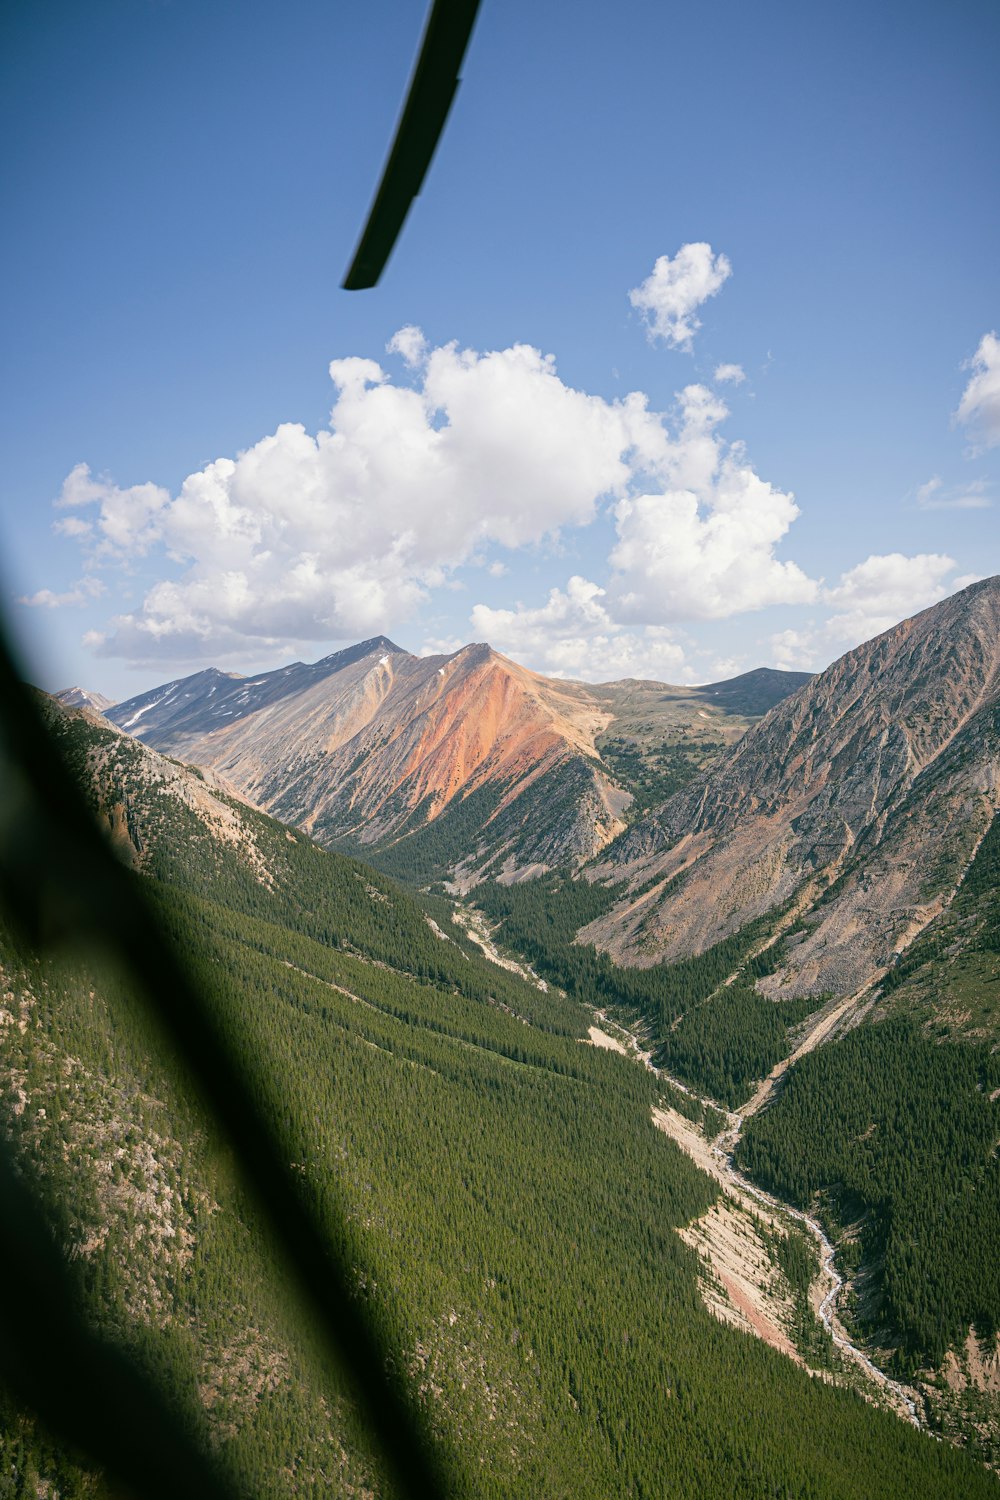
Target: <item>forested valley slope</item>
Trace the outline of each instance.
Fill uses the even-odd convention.
[[[490,885],[475,893],[497,940],[526,955],[536,969],[637,1032],[661,1069],[736,1118],[712,1117],[707,1132],[759,1186],[823,1222],[847,1282],[838,1306],[853,1336],[885,1372],[909,1383],[922,1418],[995,1465],[1000,1461],[1000,1161],[1000,579],[985,580],[855,650],[771,711],[726,758],[631,829],[577,880],[554,873],[530,888]]]
[[[654,1023],[642,985],[661,970],[621,970],[629,983],[614,991],[608,959],[570,940],[585,906],[605,899],[603,888],[551,875],[531,885],[483,887],[490,901],[537,899],[539,966],[572,959],[554,984],[489,963],[438,894],[409,892],[363,864],[327,851],[230,794],[211,776],[162,757],[93,714],[50,707],[51,729],[120,855],[152,893],[162,921],[187,956],[328,1232],[357,1265],[357,1299],[393,1337],[444,1451],[454,1496],[813,1497],[995,1495],[996,1479],[964,1452],[931,1438],[710,1316],[698,1291],[706,1267],[678,1232],[710,1212],[720,1192],[652,1122],[652,1109],[685,1107],[710,1130],[713,1118],[628,1056],[589,1045],[595,1002]],[[202,1111],[119,978],[92,957],[43,958],[4,932],[1,1043],[6,1127],[25,1171],[40,1184],[93,1322],[135,1353],[167,1386],[191,1428],[227,1464],[246,1496],[387,1495],[388,1485],[346,1388],[321,1368],[268,1247]],[[81,1470],[22,1412],[6,1408],[1,1431],[0,1494],[104,1495],[102,1479]],[[770,1228],[762,1236],[777,1297],[792,1303],[812,1274],[804,1244]],[[735,965],[735,949],[672,971],[683,1012]],[[527,907],[493,912],[515,947]],[[893,995],[918,1011],[921,967]]]

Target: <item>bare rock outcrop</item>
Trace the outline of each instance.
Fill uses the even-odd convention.
[[[1000,803],[1000,577],[981,581],[848,653],[765,716],[720,764],[628,832],[596,877],[628,881],[636,895],[581,933],[623,963],[646,964],[698,953],[774,908],[784,907],[803,923],[771,988],[782,993],[852,990],[872,978],[949,901]],[[668,889],[651,883],[654,876],[673,881]]]

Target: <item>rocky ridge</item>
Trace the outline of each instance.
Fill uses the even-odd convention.
[[[486,872],[510,880],[559,864],[582,864],[623,832],[638,784],[657,785],[668,772],[681,780],[740,738],[755,702],[798,683],[795,674],[775,674],[779,682],[736,679],[741,708],[708,697],[712,689],[672,688],[664,684],[633,681],[596,686],[545,678],[477,643],[450,654],[418,658],[381,635],[310,665],[300,663],[250,679],[209,669],[116,705],[109,715],[121,728],[159,749],[217,772],[258,805],[327,844],[373,853],[393,846],[403,862],[423,840],[424,858],[434,869],[461,870],[460,880],[472,884]],[[661,764],[665,744],[681,759]]]
[[[776,994],[851,993],[871,980],[947,905],[1000,806],[1000,577],[979,582],[850,652],[768,713],[721,763],[634,827],[591,874],[610,882],[627,881],[632,894],[580,934],[623,963],[643,965],[699,953],[754,919],[781,909],[788,940],[782,967],[763,985]]]
[[[99,713],[103,713],[114,706],[114,701],[99,692],[92,692],[77,686],[61,690],[53,695],[57,701],[68,707],[89,708]]]

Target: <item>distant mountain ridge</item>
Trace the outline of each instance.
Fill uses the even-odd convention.
[[[159,750],[213,769],[260,806],[327,843],[368,852],[389,851],[400,872],[458,872],[459,881],[473,882],[485,872],[514,879],[557,864],[579,864],[595,856],[627,826],[628,810],[636,793],[664,795],[744,733],[755,703],[800,686],[803,674],[752,674],[713,689],[633,681],[595,686],[543,677],[477,642],[449,655],[417,657],[380,635],[310,664],[299,663],[249,678],[209,668],[118,704],[109,713],[112,722]]]
[[[381,635],[311,663],[295,662],[283,668],[249,677],[237,672],[224,672],[214,667],[162,685],[117,705],[113,721],[136,737],[152,744],[166,736],[197,734],[219,726],[222,719],[247,716],[272,703],[295,694],[377,652],[401,654],[401,649]]]
[[[623,963],[649,964],[698,953],[755,919],[786,907],[785,925],[795,924],[783,962],[766,987],[781,993],[832,991],[843,995],[866,983],[946,907],[1000,806],[1000,577],[981,581],[855,649],[769,712],[726,758],[631,829],[597,871],[598,879],[628,881],[635,894],[581,933]]]
[[[770,668],[758,668],[730,679],[706,685],[695,690],[698,695],[733,712],[755,716],[762,715],[812,679],[815,674],[804,672],[791,672]]]
[[[69,707],[89,708],[97,712],[103,713],[114,706],[114,701],[97,692],[91,692],[78,686],[57,691],[54,695],[57,701]]]

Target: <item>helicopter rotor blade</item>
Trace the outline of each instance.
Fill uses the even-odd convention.
[[[459,73],[481,0],[434,0],[397,130],[369,215],[342,287],[346,290],[367,289],[376,286],[402,229],[413,199],[418,195],[442,133],[459,84]]]

